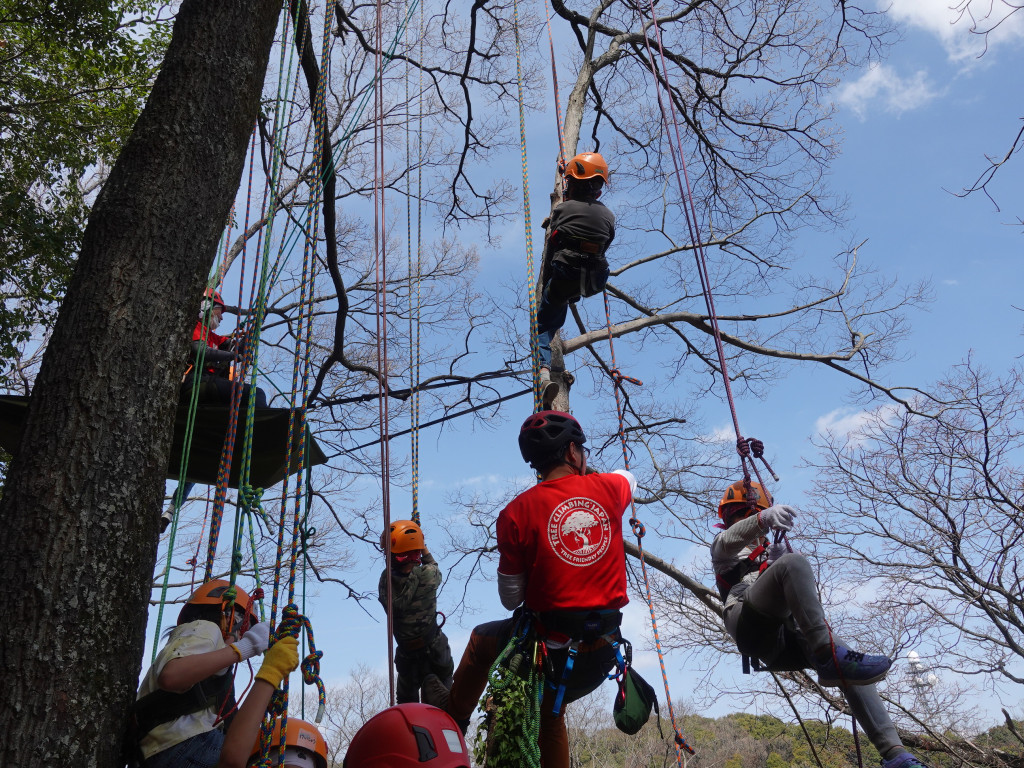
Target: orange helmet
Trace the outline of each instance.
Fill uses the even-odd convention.
[[[224,610],[229,616],[226,622],[222,622],[222,631],[227,632],[233,630],[248,617],[247,624],[257,623],[258,619],[253,609],[253,600],[247,592],[236,585],[235,587],[234,600],[229,602],[228,592],[230,585],[228,581],[223,579],[215,579],[205,583],[194,592],[188,600],[186,604],[199,605],[211,605],[222,606]],[[239,620],[234,619],[237,613]]]
[[[738,503],[747,503],[745,484],[742,480],[734,483],[727,488],[718,507],[718,516],[724,520],[723,508],[727,505]],[[757,510],[765,510],[773,504],[772,499],[758,482],[750,482],[751,490],[758,495],[754,505]]]
[[[590,179],[599,177],[607,184],[609,180],[609,171],[607,163],[599,153],[584,152],[577,155],[566,163],[563,170],[563,174],[579,180]]]
[[[396,554],[425,549],[424,537],[421,528],[414,522],[410,520],[400,520],[392,523],[390,527],[391,547],[391,553]]]
[[[328,764],[327,743],[315,725],[297,718],[288,717],[285,736],[285,765],[296,765],[305,768],[327,768]],[[273,765],[277,765],[276,756],[280,738],[282,718],[278,717],[275,722],[270,741],[270,753]],[[250,763],[254,764],[251,758],[262,753],[259,735],[250,754]]]
[[[464,768],[471,768],[468,748],[458,726],[449,714],[440,709],[425,704],[407,703],[389,708],[376,715],[364,724],[351,740],[343,764],[343,768]]]

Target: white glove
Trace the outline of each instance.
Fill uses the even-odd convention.
[[[771,565],[781,557],[789,552],[789,550],[785,542],[778,542],[770,545],[768,551],[767,564]]]
[[[241,638],[231,645],[238,654],[241,662],[262,653],[269,647],[270,622],[261,622],[250,627]]]
[[[795,509],[789,506],[781,505],[774,505],[760,512],[758,516],[759,523],[763,529],[769,529],[779,531],[788,531],[792,529],[794,519],[796,515]]]

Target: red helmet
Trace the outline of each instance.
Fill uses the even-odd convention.
[[[215,288],[207,288],[204,293],[204,298],[212,300],[213,304],[224,307],[225,303],[222,298],[221,294]]]
[[[724,520],[724,510],[726,506],[739,503],[749,504],[750,500],[746,499],[745,482],[741,480],[734,483],[727,488],[718,507],[718,516]],[[759,510],[764,510],[772,505],[772,499],[758,482],[750,482],[751,492],[757,495],[752,507],[748,506],[747,514],[743,515],[740,520]]]
[[[290,716],[287,720],[285,740],[285,765],[300,765],[306,768],[328,768],[328,754],[326,741],[314,724]],[[270,739],[270,750],[271,764],[276,766],[282,720],[279,716],[275,722]],[[249,760],[261,753],[260,737],[258,735]]]
[[[458,726],[451,716],[442,710],[425,704],[407,703],[389,708],[376,715],[364,724],[350,742],[342,768],[442,768],[470,768],[471,764],[468,748]]]
[[[532,466],[539,462],[543,462],[569,443],[575,443],[581,446],[587,441],[580,423],[568,413],[546,409],[528,417],[521,427],[518,442],[523,459]]]

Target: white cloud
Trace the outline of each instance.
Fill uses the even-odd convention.
[[[945,285],[951,286],[955,286],[959,285],[959,281],[955,279],[943,279],[942,282]]]
[[[846,436],[854,445],[867,440],[871,425],[878,425],[889,421],[899,411],[899,406],[893,405],[884,405],[870,410],[859,410],[849,407],[836,409],[818,418],[815,423],[815,430],[822,435]]]
[[[735,442],[735,432],[732,425],[724,425],[715,428],[709,433],[702,435],[701,438],[704,442],[710,443]]]
[[[950,60],[967,64],[989,50],[1024,38],[1024,13],[1014,13],[1020,8],[1002,0],[887,0],[884,4],[893,18],[899,23],[926,31],[939,41]],[[989,31],[987,36],[977,33]]]
[[[817,419],[815,425],[816,431],[821,434],[846,435],[857,431],[863,426],[874,418],[874,411],[856,410],[848,408],[840,408],[832,411]]]
[[[837,99],[839,104],[853,111],[861,120],[865,119],[869,105],[880,102],[885,111],[898,114],[924,105],[940,94],[929,85],[926,71],[920,69],[912,77],[904,78],[899,76],[893,68],[874,62],[860,78],[841,87]]]

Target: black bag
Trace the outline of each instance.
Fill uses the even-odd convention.
[[[660,718],[656,692],[650,684],[631,667],[627,665],[619,681],[619,689],[613,707],[613,716],[616,727],[628,735],[635,735],[648,721],[653,707],[658,716],[659,733],[661,729]]]

